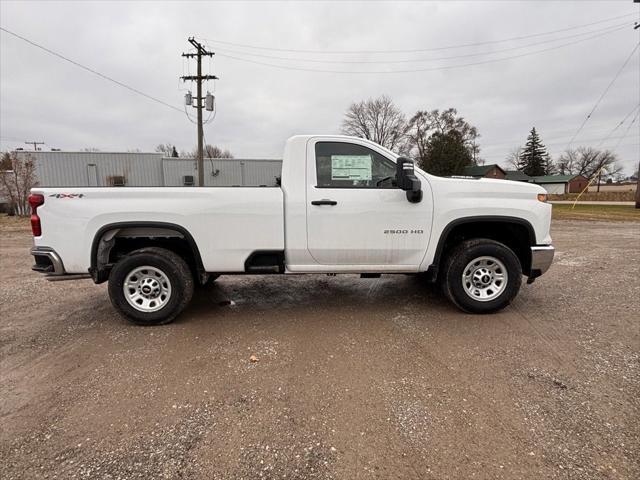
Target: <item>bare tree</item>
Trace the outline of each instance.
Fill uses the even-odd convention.
[[[476,128],[471,125],[462,117],[457,115],[457,110],[454,108],[450,108],[441,112],[439,110],[425,111],[418,111],[409,121],[407,137],[408,136],[411,153],[418,158],[421,164],[425,164],[428,153],[430,144],[435,135],[441,136],[448,135],[452,132],[457,132],[461,141],[468,152],[471,159],[471,164],[482,164],[483,160],[479,156],[480,149],[476,141],[480,137]]]
[[[0,193],[7,197],[16,214],[20,216],[27,216],[30,212],[28,202],[28,198],[30,189],[37,185],[35,170],[35,159],[31,154],[19,155],[14,151],[3,156],[2,160],[3,170],[0,170]]]
[[[600,150],[590,147],[577,147],[579,148],[566,150],[560,157],[557,163],[557,167],[560,174],[569,175],[582,175],[591,181],[596,176],[613,176],[621,172],[622,168],[617,162],[617,158],[616,154],[608,150]]]
[[[227,149],[223,150],[219,147],[215,145],[206,144],[204,147],[203,152],[205,158],[234,158],[231,152]]]
[[[0,153],[0,171],[5,170],[10,170],[11,168],[11,156],[9,152],[4,152]]]
[[[176,149],[175,145],[174,145],[170,143],[165,143],[167,144],[158,144],[155,149],[155,151],[159,153],[163,153],[166,157],[178,157],[178,153]]]
[[[345,113],[341,128],[342,133],[371,140],[389,149],[403,153],[406,149],[408,125],[405,115],[393,102],[390,97],[384,95],[380,97],[351,104]]]
[[[511,149],[507,155],[506,160],[508,167],[513,169],[517,171],[519,163],[522,150],[522,146],[518,146]]]
[[[223,149],[215,145],[205,144],[203,148],[203,157],[208,159],[223,158],[227,158],[231,159],[234,158],[233,154],[227,149]],[[180,154],[181,157],[193,158],[197,158],[197,148],[195,148],[191,151],[181,151]]]

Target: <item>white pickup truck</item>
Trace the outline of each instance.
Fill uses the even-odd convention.
[[[137,324],[154,325],[171,322],[189,304],[196,284],[206,284],[225,274],[358,273],[366,279],[385,274],[422,274],[442,284],[446,296],[465,312],[490,313],[507,306],[519,291],[523,274],[531,281],[549,269],[554,253],[550,235],[551,205],[546,202],[546,192],[540,186],[503,180],[435,177],[413,166],[413,162],[367,140],[352,137],[307,135],[290,137],[285,146],[280,187],[227,187],[33,188],[31,193],[34,269],[54,279],[92,278],[96,283],[107,282],[112,305],[129,320]]]

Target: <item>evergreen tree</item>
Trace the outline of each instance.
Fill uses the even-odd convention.
[[[525,146],[519,156],[517,168],[521,171],[530,176],[541,176],[551,174],[553,169],[550,157],[534,126],[529,135]]]
[[[424,157],[419,158],[419,165],[428,172],[434,175],[442,176],[461,175],[465,167],[473,164],[472,154],[465,144],[463,136],[458,130],[451,130],[445,133],[436,132],[429,139]]]

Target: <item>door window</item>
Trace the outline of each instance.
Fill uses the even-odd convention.
[[[317,182],[317,187],[322,188],[396,188],[396,165],[391,160],[368,148],[357,144],[341,142],[318,142],[315,146]]]

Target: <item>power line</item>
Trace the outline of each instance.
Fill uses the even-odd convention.
[[[319,50],[288,49],[268,47],[246,44],[242,44],[220,40],[210,39],[203,39],[209,42],[259,50],[299,53],[330,54],[385,54],[408,53],[413,53],[444,50],[476,46],[506,42],[530,38],[558,33],[586,27],[636,15],[636,13],[631,13],[597,21],[556,30],[508,38],[504,39],[437,47],[417,49],[381,50],[343,50],[341,51]]]
[[[118,85],[146,98],[165,106],[182,113],[181,109],[145,93],[137,89],[115,79],[95,70],[54,51],[5,28],[0,26],[0,30],[17,38],[52,55],[57,57],[74,65],[98,76],[102,78]]]
[[[616,150],[620,145],[623,140],[627,135],[632,126],[638,119],[640,115],[639,111],[634,117],[627,127],[623,135],[622,136],[613,148],[613,150]]]
[[[391,60],[326,60],[302,58],[296,58],[270,55],[227,49],[218,49],[219,51],[234,54],[278,60],[291,61],[306,63],[335,64],[392,64],[415,63],[473,57],[488,55],[493,55],[508,51],[519,50],[535,46],[583,36],[608,31],[612,32],[628,26],[628,22],[625,22],[604,28],[556,38],[536,42],[487,52],[480,52],[467,54],[430,58]]]
[[[302,71],[318,73],[360,74],[386,74],[413,73],[454,69],[499,62],[538,54],[555,50],[583,42],[619,31],[626,27],[620,27],[618,29],[601,33],[582,39],[562,44],[556,46],[516,55],[482,61],[453,65],[415,69],[399,70],[386,70],[378,71],[370,70],[366,71],[358,70],[338,70],[316,69],[301,67],[280,65],[266,62],[239,57],[222,53],[218,53],[219,56],[229,58],[243,62],[261,65],[285,70]]]
[[[615,131],[621,126],[622,126],[627,119],[640,107],[640,104],[638,104],[618,123],[616,125],[605,138],[603,138],[596,148],[598,148],[602,146],[609,138],[613,138],[612,136]],[[621,142],[624,137],[624,136],[620,139]]]
[[[596,102],[593,107],[580,126],[567,145],[565,150],[569,149],[572,143],[582,130],[608,92],[624,69],[633,56],[636,51],[640,46],[640,42],[635,46],[613,78],[602,93]]]
[[[580,143],[591,142],[589,143],[598,142],[601,144],[605,141],[611,139],[617,139],[622,138],[618,136],[614,137],[608,135],[604,137],[585,139]],[[513,142],[504,142],[496,143],[480,144],[481,148],[493,147],[497,147],[505,145],[507,146],[512,145],[516,146],[517,142],[515,141]],[[546,143],[545,141],[545,146],[553,146],[564,145],[564,142],[556,142]],[[567,136],[561,136],[559,137],[550,137],[551,140],[563,138]]]

